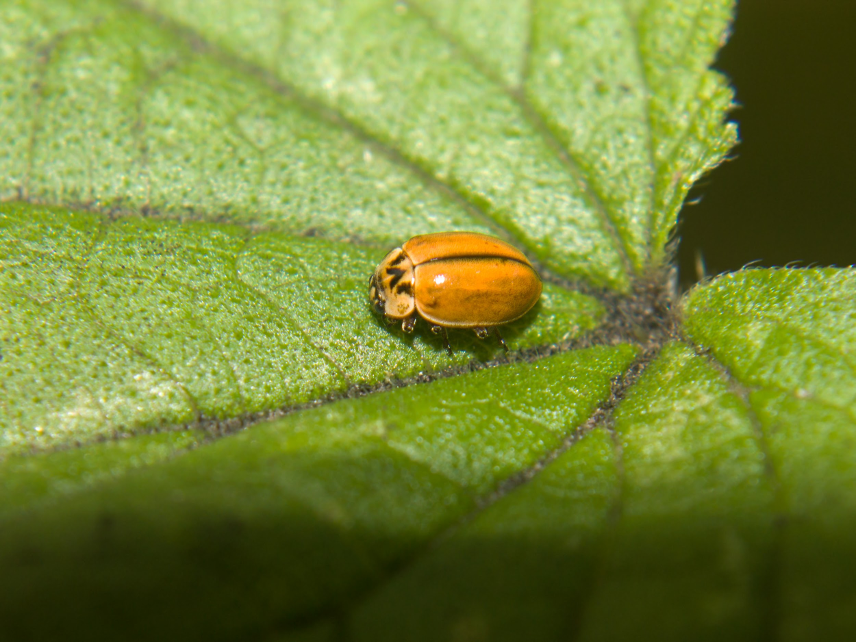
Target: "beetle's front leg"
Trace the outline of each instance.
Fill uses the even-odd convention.
[[[415,314],[410,317],[406,318],[402,321],[402,330],[408,334],[413,332],[416,324],[417,318]]]

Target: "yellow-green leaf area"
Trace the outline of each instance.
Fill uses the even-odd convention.
[[[456,229],[491,232],[484,222],[441,191],[428,186],[418,174],[380,153],[372,141],[367,141],[258,76],[247,75],[238,62],[200,51],[195,39],[179,37],[161,21],[127,6],[107,1],[38,1],[5,4],[0,9],[0,39],[4,44],[0,81],[0,138],[5,141],[0,160],[0,195],[6,199],[24,196],[46,203],[88,203],[101,207],[226,221],[297,233],[315,231],[335,239],[358,238],[389,246],[418,233]]]
[[[646,3],[565,1],[484,3],[352,1],[343,3],[156,1],[127,4],[39,0],[5,5],[0,12],[5,57],[0,82],[4,98],[0,135],[11,147],[0,159],[0,194],[53,202],[83,202],[105,207],[231,221],[291,233],[316,232],[328,238],[391,244],[421,232],[468,228],[514,238],[545,265],[564,276],[627,292],[634,278],[663,263],[666,242],[687,189],[698,176],[718,163],[736,139],[735,127],[722,123],[732,95],[722,79],[708,68],[730,20],[732,0],[701,4],[676,0]]]
[[[780,596],[783,617],[780,628],[785,638],[842,637],[856,628],[851,606],[856,599],[852,581],[856,556],[852,536],[856,523],[856,449],[856,325],[856,278],[851,270],[825,269],[783,269],[779,270],[749,270],[717,279],[690,292],[685,309],[686,326],[692,339],[709,350],[744,387],[769,447],[770,459],[780,489],[778,503],[782,523],[780,564],[782,568]]]
[[[424,323],[412,337],[380,321],[369,308],[366,281],[385,251],[347,243],[275,233],[253,233],[241,227],[197,222],[183,223],[135,217],[112,219],[101,215],[23,205],[0,205],[0,248],[4,270],[0,276],[0,381],[3,385],[0,412],[0,452],[13,452],[95,439],[157,426],[174,425],[210,418],[235,417],[298,404],[354,386],[498,355],[499,346],[478,341],[472,333],[450,333],[457,352],[451,359]],[[508,328],[507,338],[514,348],[561,342],[597,325],[604,309],[591,297],[549,286],[541,303],[531,313]]]
[[[351,638],[497,639],[525,637],[548,640],[629,638],[633,633],[665,639],[765,632],[768,596],[765,592],[774,523],[772,484],[765,471],[764,456],[747,409],[716,370],[682,344],[668,344],[616,409],[612,429],[598,428],[584,436],[528,483],[507,494],[356,609],[352,618]],[[620,604],[621,618],[610,614]]]
[[[0,566],[4,579],[0,609],[5,634],[36,636],[85,628],[86,632],[212,633],[283,630],[339,612],[356,595],[385,582],[395,569],[423,551],[428,542],[470,512],[508,478],[530,468],[573,433],[593,411],[637,353],[631,346],[620,346],[565,353],[530,364],[510,365],[302,411],[180,454],[166,462],[148,464],[104,483],[65,494],[61,503],[4,516],[0,530]],[[57,606],[51,619],[35,619],[35,594]],[[245,588],[237,598],[234,587]]]
[[[751,386],[774,387],[794,396],[838,409],[852,421],[856,420],[856,300],[856,278],[852,270],[828,269],[784,269],[780,270],[749,270],[723,276],[690,292],[685,305],[685,324],[690,337],[700,345],[707,348],[742,382]]]

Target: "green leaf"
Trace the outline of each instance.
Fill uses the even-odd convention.
[[[644,634],[652,639],[838,637],[854,631],[854,554],[856,407],[856,373],[853,366],[856,277],[851,270],[756,270],[728,276],[693,291],[686,300],[684,317],[689,337],[710,349],[707,355],[694,344],[668,343],[618,405],[613,422],[588,434],[527,485],[502,498],[368,598],[351,614],[349,637],[394,639],[417,632],[420,638],[627,639]],[[789,377],[804,384],[788,389]]]
[[[751,405],[754,421],[767,447],[768,466],[776,485],[780,526],[779,557],[780,630],[782,638],[837,637],[856,628],[850,607],[856,599],[853,532],[856,527],[856,315],[856,276],[852,270],[813,270],[747,271],[730,275],[690,294],[687,303],[687,330],[693,340],[708,348],[743,388],[742,393]]]
[[[724,120],[732,92],[709,66],[728,27],[732,2],[687,0],[398,2],[355,0],[344,3],[33,1],[0,5],[0,513],[0,630],[8,638],[852,638],[854,493],[854,279],[852,271],[748,271],[695,288],[670,314],[667,241],[690,184],[722,159],[737,134]],[[540,305],[503,330],[514,352],[507,357],[469,332],[452,332],[453,357],[423,323],[412,337],[372,315],[365,280],[385,252],[415,234],[462,228],[497,235],[527,251],[546,282]]]
[[[74,489],[58,478],[49,486],[26,470],[17,457],[2,465],[16,507],[29,503],[31,511],[8,514],[0,533],[0,567],[3,571],[0,606],[4,633],[60,634],[73,622],[88,622],[87,629],[107,638],[123,632],[147,632],[149,636],[225,635],[303,621],[381,583],[389,569],[422,550],[431,538],[477,508],[501,481],[533,465],[550,450],[559,448],[610,390],[610,382],[632,362],[636,349],[623,346],[565,353],[531,364],[511,365],[323,406],[259,426],[167,461],[140,469],[125,461],[147,447],[127,448],[121,454],[80,449],[43,458],[49,462],[59,456],[92,479],[112,478],[111,484],[80,484]],[[41,599],[53,605],[51,619],[37,619],[26,586],[39,588]],[[104,614],[98,605],[110,601],[117,586],[122,586],[123,606]],[[235,598],[235,586],[246,588]]]
[[[441,340],[424,329],[412,338],[385,326],[370,311],[365,283],[378,259],[376,252],[341,242],[271,233],[251,233],[243,228],[203,223],[186,224],[143,218],[109,219],[103,216],[26,206],[0,206],[0,247],[6,268],[0,276],[0,353],[0,380],[5,382],[0,453],[19,453],[34,447],[53,447],[161,426],[180,425],[208,418],[245,418],[271,409],[292,406],[357,385],[439,369],[445,364],[490,357],[496,347],[480,343],[472,334],[452,334],[458,353],[451,361],[443,350]],[[546,284],[543,300],[530,314],[508,327],[507,336],[514,346],[534,346],[563,341],[593,327],[604,311],[594,298]]]
[[[128,7],[95,0],[86,3],[38,2],[8,6],[2,34],[8,63],[2,73],[6,110],[0,132],[12,148],[0,163],[0,193],[58,202],[81,201],[107,207],[214,218],[290,232],[316,231],[332,238],[352,237],[388,245],[419,232],[466,228],[512,235],[541,261],[562,274],[627,291],[632,278],[663,262],[666,239],[688,186],[735,142],[735,128],[721,123],[732,96],[719,76],[706,70],[730,17],[731,1],[692,5],[686,2],[620,2],[510,3],[507,12],[490,3],[392,3],[380,0],[345,3],[284,3],[276,9],[266,3],[150,2]],[[485,22],[494,27],[470,32],[468,25]]]
[[[414,630],[427,639],[486,639],[528,637],[532,639],[618,639],[642,632],[669,639],[694,631],[696,636],[724,638],[756,631],[762,597],[753,594],[750,580],[761,573],[771,528],[771,490],[764,474],[763,457],[744,406],[714,369],[686,347],[669,343],[618,407],[613,426],[589,433],[526,486],[506,496],[387,585],[356,612],[355,638],[367,638],[373,631],[386,640]],[[610,616],[616,605],[621,605],[621,619]]]

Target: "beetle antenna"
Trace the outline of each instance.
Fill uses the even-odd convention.
[[[507,354],[509,351],[509,347],[500,333],[497,327],[493,326],[493,331],[497,338]]]

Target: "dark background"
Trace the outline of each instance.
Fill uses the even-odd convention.
[[[686,205],[681,213],[679,257],[680,281],[684,288],[697,281],[696,256],[700,252],[708,275],[739,269],[744,265],[771,266],[795,265],[844,266],[856,264],[856,0],[743,0],[739,4],[731,38],[714,65],[728,76],[736,89],[737,108],[730,117],[739,123],[741,143],[732,151],[731,159],[702,179],[690,194],[690,200],[702,199],[697,205]]]

